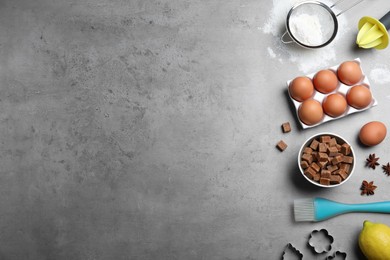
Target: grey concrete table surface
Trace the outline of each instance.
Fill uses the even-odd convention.
[[[338,37],[332,45],[320,50],[304,50],[294,45],[282,45],[279,38],[283,30],[283,13],[292,1],[258,1],[249,0],[206,1],[44,0],[1,0],[0,5],[0,141],[1,145],[0,202],[0,259],[280,259],[285,246],[290,242],[304,253],[304,259],[322,259],[337,250],[347,252],[349,260],[362,258],[357,245],[357,236],[365,219],[390,224],[389,216],[376,214],[349,214],[318,223],[296,223],[292,216],[292,203],[295,198],[321,196],[349,203],[389,200],[390,179],[379,170],[373,171],[365,168],[364,161],[368,153],[377,153],[383,163],[390,161],[389,137],[381,145],[371,148],[360,147],[356,135],[363,123],[378,119],[389,126],[390,97],[390,50],[360,50],[355,47],[357,21],[365,14],[380,18],[390,7],[388,0],[366,1],[339,17],[341,25]],[[374,95],[378,100],[378,107],[307,130],[300,129],[286,95],[286,80],[357,57],[361,58],[363,70],[370,78]],[[309,136],[326,130],[344,136],[355,147],[357,158],[356,173],[346,184],[334,189],[317,189],[307,184],[297,170],[296,159],[299,147]],[[335,240],[330,254],[314,255],[307,247],[307,238],[311,231],[325,227]],[[375,196],[363,197],[358,190],[363,179],[373,180],[378,186]],[[291,121],[293,131],[282,135],[280,124]],[[274,146],[282,138],[289,145],[282,154]]]

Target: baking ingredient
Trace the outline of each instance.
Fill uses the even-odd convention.
[[[343,115],[347,108],[347,102],[343,95],[342,95],[338,93],[334,93],[326,97],[322,104],[323,109],[326,114],[332,117],[337,117]]]
[[[364,125],[360,130],[359,134],[359,138],[362,143],[367,146],[374,146],[382,142],[385,138],[387,133],[387,129],[385,125],[381,122],[377,121],[373,121]]]
[[[312,46],[318,46],[324,43],[328,39],[325,39],[322,33],[321,24],[319,19],[317,15],[311,15],[304,13],[291,16],[289,23],[290,30],[294,38],[301,43],[305,45]]]
[[[277,143],[276,147],[281,151],[283,151],[288,147],[286,143],[282,140],[281,140]]]
[[[376,158],[375,152],[374,154],[370,154],[368,158],[366,160],[366,165],[371,168],[374,169],[379,165],[378,160],[381,158],[377,157]]]
[[[301,102],[309,98],[313,95],[314,91],[314,87],[312,82],[310,78],[306,77],[297,77],[291,82],[289,86],[289,90],[291,97],[300,102]]]
[[[291,132],[291,127],[289,122],[286,122],[282,124],[282,129],[283,133],[286,133]]]
[[[361,250],[366,257],[370,260],[384,260],[389,259],[390,253],[390,226],[380,223],[374,223],[367,220],[363,224],[363,228],[359,235],[358,243]]]
[[[390,163],[388,162],[387,164],[383,165],[382,166],[383,172],[389,176],[390,176]]]
[[[361,109],[365,108],[370,105],[372,100],[372,96],[371,92],[369,88],[363,85],[358,85],[353,87],[348,91],[347,96],[347,101],[349,105],[357,109]]]
[[[375,186],[373,181],[369,182],[365,180],[363,180],[360,190],[361,190],[361,195],[365,195],[369,196],[370,195],[374,195],[374,190],[378,187],[376,186]]]
[[[354,85],[358,83],[359,83],[362,78],[362,71],[359,64],[355,61],[344,61],[339,67],[337,71],[337,75],[340,80],[344,83],[348,85]]]
[[[320,70],[320,71],[316,73],[313,79],[313,81],[315,89],[322,93],[326,94],[331,92],[335,90],[337,87],[339,83],[338,79],[336,75],[333,71],[329,70]]]
[[[348,178],[352,171],[354,158],[350,145],[341,139],[328,135],[319,135],[312,139],[311,141],[301,148],[300,154],[300,159],[299,163],[301,172],[309,179],[317,184],[324,185],[326,186],[339,184]]]
[[[300,119],[304,124],[309,125],[314,125],[318,123],[322,120],[324,113],[323,115],[323,110],[321,105],[318,101],[311,99],[309,99],[302,102],[298,109],[298,115]]]

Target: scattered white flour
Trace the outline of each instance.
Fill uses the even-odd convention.
[[[317,46],[322,44],[328,39],[324,39],[322,32],[321,25],[319,18],[316,15],[302,14],[292,16],[289,22],[290,26],[290,30],[293,36],[300,42],[306,45],[313,46]]]
[[[275,37],[272,46],[267,48],[269,55],[270,53],[271,58],[277,58],[282,64],[286,59],[291,63],[295,63],[299,70],[305,73],[309,73],[321,68],[331,65],[334,65],[336,57],[336,52],[335,45],[342,40],[343,35],[348,31],[351,26],[348,25],[345,14],[338,16],[339,29],[336,38],[328,46],[318,49],[310,50],[295,46],[297,44],[283,44],[280,38],[286,30],[285,25],[287,14],[292,6],[303,1],[301,0],[272,0],[273,6],[270,11],[268,19],[262,27],[261,25],[261,31],[266,34],[270,34]],[[327,0],[323,3],[330,5],[329,0]],[[275,55],[275,57],[271,56],[271,50]],[[339,10],[335,9],[335,13],[337,14]]]
[[[270,57],[275,58],[276,58],[276,54],[275,53],[272,49],[273,48],[269,47],[267,49],[270,56]]]
[[[376,83],[384,84],[386,83],[390,83],[390,72],[386,66],[381,66],[370,71],[370,80],[372,80]]]

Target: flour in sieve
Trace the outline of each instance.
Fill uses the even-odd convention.
[[[303,44],[311,46],[317,46],[322,44],[329,39],[324,39],[324,36],[322,32],[321,23],[319,19],[316,15],[302,14],[292,16],[289,23],[290,27],[291,34],[295,37],[296,40]]]

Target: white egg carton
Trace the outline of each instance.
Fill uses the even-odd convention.
[[[298,112],[299,105],[303,102],[300,102],[292,98],[290,93],[289,88],[290,83],[293,79],[287,81],[287,87],[289,96],[295,107],[296,115],[303,129],[311,128],[322,124],[326,122],[339,119],[354,113],[361,112],[366,110],[378,104],[377,100],[375,98],[372,93],[372,89],[367,76],[364,72],[361,66],[361,62],[359,58],[353,59],[358,62],[362,70],[363,75],[361,81],[351,86],[345,84],[340,81],[338,87],[332,92],[325,94],[318,92],[315,88],[313,93],[312,99],[319,101],[322,105],[323,100],[329,95],[335,93],[340,93],[345,97],[350,88],[357,85],[364,85],[368,87],[371,91],[372,96],[372,100],[370,105],[362,109],[357,109],[348,105],[346,111],[341,115],[337,117],[331,117],[324,113],[324,117],[319,123],[312,125],[307,125],[302,122],[299,117]],[[340,64],[325,69],[333,70],[337,75],[337,70]],[[320,70],[315,72],[307,75],[304,75],[312,80],[314,76]]]

